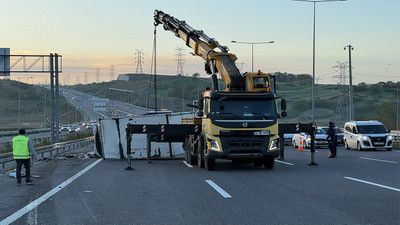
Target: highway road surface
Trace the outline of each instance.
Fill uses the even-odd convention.
[[[15,178],[0,174],[0,224],[112,224],[247,224],[251,225],[262,224],[319,224],[369,224],[396,225],[400,224],[400,151],[364,151],[346,150],[340,145],[337,158],[328,158],[328,149],[316,149],[316,159],[318,166],[309,166],[311,152],[305,151],[299,152],[291,146],[285,146],[285,161],[277,161],[274,170],[257,168],[250,164],[234,164],[229,161],[217,160],[215,172],[184,164],[183,159],[169,160],[154,160],[150,165],[144,160],[133,160],[132,165],[134,170],[123,170],[127,165],[126,161],[89,158],[69,158],[36,163],[31,170],[33,174],[40,177],[34,178],[35,184],[31,186],[24,185],[17,187]],[[90,151],[90,148],[76,151]]]

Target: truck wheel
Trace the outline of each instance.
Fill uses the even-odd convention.
[[[204,168],[204,164],[203,153],[204,145],[205,145],[203,137],[201,137],[199,141],[199,145],[198,143],[197,148],[198,146],[197,151],[197,163],[199,168]]]
[[[264,168],[269,169],[273,169],[274,167],[274,158],[267,158],[269,159],[265,159],[264,162]]]
[[[392,148],[388,148],[385,150],[389,151],[392,151]]]
[[[206,151],[208,150],[204,149],[204,162],[205,166],[204,164],[206,170],[209,171],[211,171],[215,169],[215,159],[211,158],[208,157],[206,153]]]

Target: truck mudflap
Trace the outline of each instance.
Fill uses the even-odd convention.
[[[269,144],[270,137],[251,138],[251,139],[247,138],[233,137],[219,137],[222,145],[223,152],[214,151],[209,149],[207,156],[211,158],[226,159],[249,159],[249,160],[253,159],[274,158],[278,158],[280,153],[279,147],[273,151],[267,151]]]

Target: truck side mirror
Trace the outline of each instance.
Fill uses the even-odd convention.
[[[201,110],[200,109],[197,113],[198,118],[199,117],[203,117],[203,111]]]
[[[284,111],[286,110],[286,100],[283,98],[282,97],[281,104],[281,110]]]
[[[281,107],[282,113],[281,111],[281,115],[284,119],[287,115],[287,112],[285,111],[286,109],[286,101],[283,97],[281,100]]]

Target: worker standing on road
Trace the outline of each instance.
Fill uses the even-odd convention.
[[[328,146],[330,151],[329,158],[335,158],[337,153],[336,152],[336,144],[337,140],[335,128],[335,123],[330,121],[329,124],[329,126],[327,134]]]
[[[21,175],[22,165],[24,165],[26,174],[26,184],[31,185],[33,184],[33,182],[30,178],[30,159],[32,154],[34,160],[36,160],[36,154],[32,140],[28,137],[24,135],[26,133],[24,129],[20,129],[18,133],[20,134],[12,139],[13,145],[13,156],[16,161],[17,167],[16,165],[16,170],[17,186],[21,186]]]

